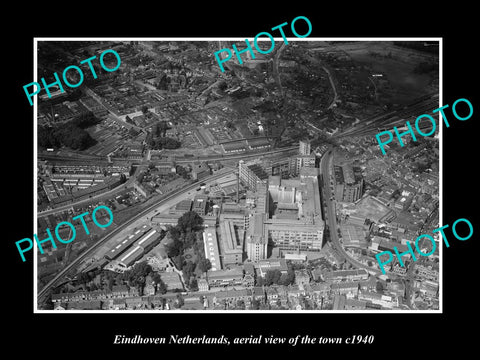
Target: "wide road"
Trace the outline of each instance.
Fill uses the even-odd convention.
[[[176,199],[181,199],[188,192],[195,189],[199,184],[201,182],[196,182],[186,187],[173,192],[158,202],[151,205],[115,229],[97,242],[69,264],[56,275],[42,290],[38,292],[38,296],[37,303],[47,294],[50,289],[54,286],[71,270],[76,266],[80,264],[80,262],[89,256],[102,245],[123,231],[127,227],[131,225],[156,208],[163,206],[166,203],[177,203]],[[206,183],[215,181],[232,173],[234,170],[225,168],[220,170],[216,173],[202,180],[202,182]]]
[[[334,247],[346,260],[350,264],[357,268],[363,268],[372,273],[372,272],[378,275],[382,274],[380,270],[373,269],[352,258],[345,250],[339,240],[337,230],[336,216],[335,207],[333,203],[330,199],[332,195],[330,187],[330,162],[333,161],[333,157],[332,150],[329,150],[322,158],[320,164],[320,171],[322,175],[325,194],[325,202],[327,206],[327,219],[331,241]]]

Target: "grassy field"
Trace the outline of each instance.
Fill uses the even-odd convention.
[[[371,70],[373,74],[383,74],[382,79],[386,79],[388,83],[378,86],[379,103],[389,103],[393,101],[399,104],[406,104],[421,96],[438,90],[438,72],[433,72],[420,74],[415,72],[415,68],[422,62],[438,62],[438,58],[430,55],[419,55],[415,53],[411,53],[407,50],[400,50],[391,46],[383,46],[378,45],[361,49],[347,50],[348,55],[356,62],[368,66]]]

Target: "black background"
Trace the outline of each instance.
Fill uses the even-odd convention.
[[[69,356],[77,353],[87,357],[127,354],[163,356],[168,353],[182,356],[187,352],[194,356],[211,356],[221,352],[257,357],[260,349],[267,350],[267,354],[307,352],[314,357],[347,352],[355,355],[388,356],[395,354],[409,358],[457,348],[463,352],[473,348],[476,329],[476,261],[480,231],[478,216],[473,206],[478,200],[478,159],[476,150],[477,126],[480,102],[474,88],[479,79],[477,48],[475,9],[458,1],[443,9],[440,5],[419,7],[417,3],[386,2],[381,6],[340,2],[332,6],[319,1],[314,5],[275,4],[264,9],[244,3],[226,2],[216,5],[204,3],[193,8],[185,2],[176,9],[160,4],[112,3],[102,9],[98,4],[78,3],[67,7],[49,2],[48,8],[38,4],[31,8],[8,10],[3,25],[2,85],[3,155],[3,265],[2,289],[3,307],[2,326],[7,332],[6,345],[19,352],[32,350],[37,358]],[[22,263],[14,242],[33,235],[33,112],[23,92],[23,85],[33,81],[33,37],[203,37],[252,36],[301,15],[308,17],[314,27],[310,37],[443,37],[443,104],[451,104],[459,98],[468,98],[474,106],[473,117],[463,123],[450,116],[450,128],[444,128],[443,153],[443,224],[451,224],[460,217],[472,221],[475,230],[472,238],[463,242],[451,239],[449,249],[444,247],[443,286],[444,314],[229,314],[48,314],[33,314],[33,257]],[[375,335],[375,341],[373,345],[318,346],[207,346],[153,345],[121,346],[112,344],[116,334],[167,337],[171,334],[198,336],[228,336],[273,335],[285,337],[300,335],[339,337],[355,335]]]

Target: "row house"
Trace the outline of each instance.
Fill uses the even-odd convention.
[[[333,294],[343,294],[347,296],[347,298],[351,298],[356,296],[358,295],[359,283],[357,282],[342,282],[340,283],[335,283],[331,284],[331,290]]]
[[[118,286],[113,286],[111,291],[109,290],[82,291],[72,293],[68,293],[52,294],[52,302],[64,302],[85,301],[104,300],[116,298],[121,298],[131,296],[135,296],[136,289],[135,287],[129,288],[125,285]],[[138,297],[138,290],[137,295]]]
[[[228,290],[216,292],[213,301],[214,305],[223,304],[227,304],[232,307],[240,300],[244,301],[245,305],[249,308],[251,301],[256,300],[265,303],[266,301],[266,295],[264,289],[261,287],[255,287],[251,289]]]

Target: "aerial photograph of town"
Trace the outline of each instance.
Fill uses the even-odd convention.
[[[354,40],[289,39],[288,45],[280,38],[269,53],[245,51],[220,65],[214,53],[222,49],[245,48],[244,40],[210,39],[204,40],[71,39],[57,40],[44,39],[36,41],[37,77],[53,85],[55,72],[63,77],[64,88],[54,85],[38,96],[36,106],[36,183],[37,239],[49,239],[49,232],[70,240],[72,229],[56,225],[68,221],[77,228],[74,242],[46,241],[34,251],[37,310],[103,311],[238,312],[250,311],[281,312],[364,312],[438,311],[441,307],[440,233],[433,234],[437,245],[430,255],[413,257],[408,243],[440,226],[440,174],[439,127],[413,140],[409,134],[386,145],[384,155],[375,135],[396,128],[406,131],[405,123],[440,107],[440,48],[438,41]],[[377,255],[382,252],[401,253],[382,266]],[[110,208],[114,218],[108,227],[108,212],[98,210],[95,220],[91,211],[100,206]],[[70,69],[65,79],[65,67],[76,64],[84,73]],[[261,40],[258,45],[268,50],[270,42]]]

